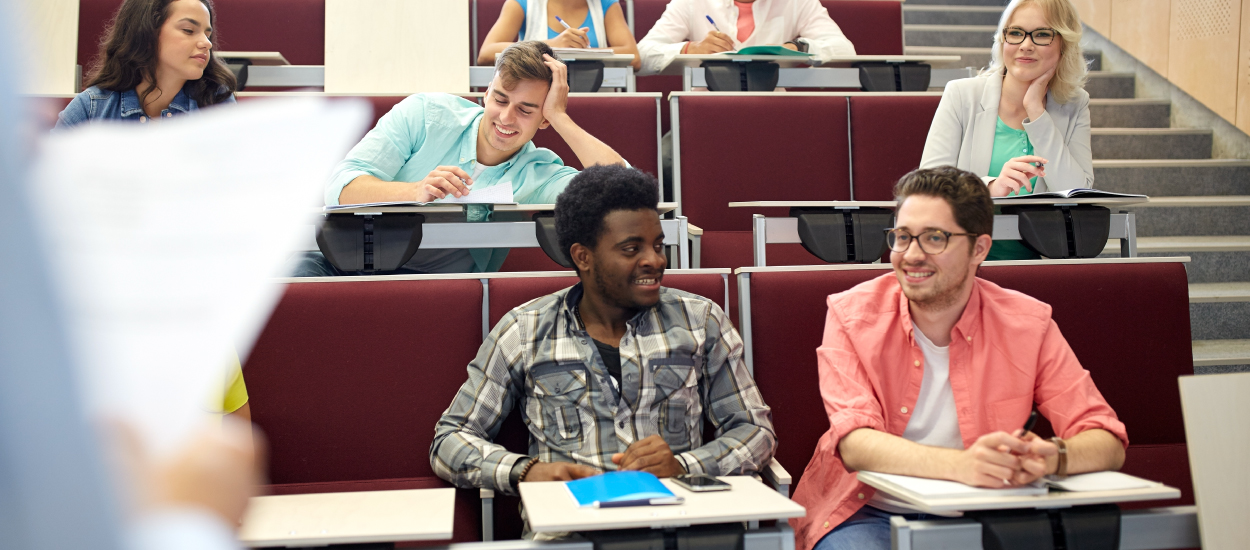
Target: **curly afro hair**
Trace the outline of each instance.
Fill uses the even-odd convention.
[[[590,248],[595,248],[605,229],[604,220],[609,213],[620,210],[656,210],[659,202],[658,183],[653,176],[636,169],[619,165],[593,165],[574,177],[568,186],[557,198],[554,213],[559,244],[566,257],[572,259],[571,247],[575,242]]]

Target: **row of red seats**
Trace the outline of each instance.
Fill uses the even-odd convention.
[[[430,470],[428,454],[435,423],[465,379],[465,365],[476,355],[484,331],[513,307],[577,282],[573,276],[537,273],[449,278],[345,278],[332,282],[291,282],[246,361],[252,416],[270,438],[270,491],[281,494],[446,486]],[[1132,442],[1123,471],[1181,488],[1182,501],[1139,503],[1130,506],[1193,504],[1177,378],[1192,373],[1187,283],[1183,263],[1118,260],[983,266],[979,276],[1052,304],[1056,322],[1106,398],[1128,427]],[[739,320],[764,400],[772,404],[779,444],[777,458],[797,482],[828,425],[818,389],[815,349],[820,344],[825,314],[825,297],[883,273],[885,269],[847,269],[842,266],[814,266],[806,268],[749,268],[742,298],[750,303],[749,316]],[[726,270],[666,274],[665,285],[704,295],[724,305]],[[477,491],[458,491],[455,541],[477,540],[481,528]],[[495,498],[496,537],[513,538],[520,534],[515,500]],[[502,425],[498,441],[512,451],[526,452],[528,433],[516,410]],[[1129,319],[1150,319],[1117,337],[1108,334],[1105,327],[1124,326]],[[1035,431],[1048,436],[1049,426],[1043,422]],[[487,318],[483,319],[482,300],[488,299]],[[439,333],[433,341],[419,335]]]
[[[218,27],[222,29],[220,48],[226,51],[279,51],[294,65],[324,65],[325,0],[216,0]],[[821,0],[860,54],[898,55],[903,53],[901,2],[872,0]],[[107,23],[121,4],[121,0],[80,0],[78,46],[78,63],[86,68],[96,54]],[[477,34],[469,37],[479,46],[498,17],[505,0],[467,0],[470,5],[470,30],[476,22]],[[660,18],[669,0],[633,0],[635,38],[640,41]]]

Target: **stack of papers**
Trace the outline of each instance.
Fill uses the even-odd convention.
[[[579,507],[605,507],[678,504],[684,502],[683,498],[675,496],[673,492],[661,483],[656,476],[647,472],[635,471],[617,471],[564,483]]]
[[[1158,483],[1119,472],[1102,472],[1074,475],[1062,480],[1040,479],[1033,484],[1017,487],[995,488],[981,488],[969,486],[959,482],[863,471],[858,474],[860,479],[890,494],[911,502],[919,502],[925,499],[951,499],[985,497],[1038,496],[1047,494],[1051,489],[1072,492],[1112,491],[1158,487]]]
[[[586,58],[597,57],[605,57],[615,55],[615,52],[610,48],[552,48],[558,57]]]

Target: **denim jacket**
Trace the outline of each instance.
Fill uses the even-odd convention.
[[[94,120],[119,120],[146,123],[150,119],[143,110],[137,94],[134,89],[121,92],[108,91],[94,86],[77,95],[58,116],[57,130]],[[184,90],[180,90],[171,103],[161,114],[161,118],[168,118],[184,114],[198,109],[197,102],[189,97]],[[231,95],[224,103],[235,103],[235,98]]]

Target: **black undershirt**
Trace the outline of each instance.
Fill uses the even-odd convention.
[[[598,341],[592,338],[607,369],[611,377],[616,381],[618,386],[621,384],[621,365],[620,352],[619,348]]]

